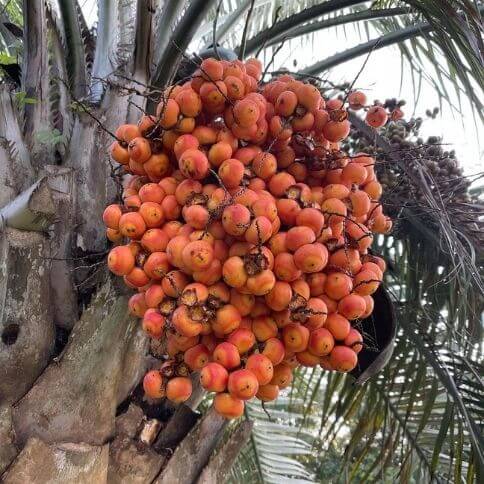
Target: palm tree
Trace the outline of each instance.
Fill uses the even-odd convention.
[[[175,410],[167,404],[154,407],[143,402],[136,387],[150,360],[146,339],[126,310],[127,295],[105,273],[106,243],[101,218],[103,208],[117,196],[119,174],[106,156],[114,128],[123,122],[134,120],[175,76],[186,51],[200,51],[216,43],[247,56],[262,52],[270,59],[281,44],[341,25],[365,25],[379,36],[301,70],[298,75],[316,80],[332,67],[390,45],[397,45],[417,75],[428,76],[443,98],[468,96],[480,117],[484,83],[481,2],[469,0],[356,1],[344,0],[281,2],[274,0],[97,0],[97,27],[89,27],[79,0],[4,0],[0,10],[0,172],[1,255],[0,382],[0,472],[6,482],[137,482],[226,482],[228,470],[235,461],[230,479],[235,482],[325,482],[341,480],[423,482],[476,481],[484,475],[482,355],[480,313],[482,306],[482,249],[479,220],[483,208],[466,192],[465,177],[452,171],[453,157],[414,139],[414,127],[398,123],[377,135],[355,117],[351,146],[375,150],[389,185],[385,205],[399,217],[394,236],[379,239],[374,249],[392,262],[386,284],[396,307],[398,326],[393,357],[387,366],[365,384],[355,385],[351,377],[301,370],[290,394],[264,409],[253,404],[248,407],[246,422],[228,425],[208,409],[201,418],[195,409],[209,407],[200,395]],[[442,168],[442,160],[451,165],[452,183]]]

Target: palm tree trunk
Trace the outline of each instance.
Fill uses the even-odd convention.
[[[144,105],[146,99],[136,95],[126,96],[120,87],[108,81],[114,70],[143,85],[150,82],[152,22],[154,9],[146,1],[100,2],[98,46],[89,87],[86,60],[75,0],[61,1],[60,18],[43,3],[25,1],[23,89],[35,103],[24,105],[25,133],[16,110],[12,87],[0,85],[0,216],[0,264],[2,276],[0,280],[0,365],[3,371],[0,383],[0,473],[3,482],[142,483],[173,482],[172,476],[184,476],[184,482],[195,482],[206,467],[206,475],[224,476],[228,468],[220,470],[221,462],[230,463],[246,441],[242,436],[212,457],[227,423],[211,411],[202,419],[196,411],[201,393],[188,405],[159,411],[154,419],[147,420],[141,407],[147,404],[135,397],[126,412],[119,410],[133,393],[152,359],[148,352],[148,340],[137,321],[127,313],[127,292],[110,279],[105,269],[106,240],[102,220],[103,208],[117,198],[118,184],[107,153],[115,127],[139,116],[133,105]],[[91,105],[79,103],[74,122],[59,125],[67,140],[64,149],[40,142],[37,133],[58,127],[52,118],[50,99],[55,91],[64,102],[59,108],[60,119],[68,120],[69,86],[74,103],[88,93]],[[56,66],[58,75],[69,71],[69,78],[49,85],[49,64],[65,60],[48,47],[47,34],[50,30],[60,46],[66,38],[70,64]],[[205,13],[209,2],[200,2],[200,9],[186,18],[184,26],[194,31],[199,17]]]

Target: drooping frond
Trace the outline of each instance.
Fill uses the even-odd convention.
[[[311,456],[311,442],[313,438],[310,432],[300,432],[299,423],[304,417],[302,409],[304,403],[303,399],[293,400],[287,395],[286,397],[280,397],[277,401],[266,404],[262,407],[260,401],[248,402],[246,406],[247,417],[255,421],[251,440],[238,459],[238,464],[232,470],[232,482],[262,482],[270,484],[275,484],[282,481],[288,484],[309,484],[315,482],[312,472],[307,469],[301,461],[306,456]]]

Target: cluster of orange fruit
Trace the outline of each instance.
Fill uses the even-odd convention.
[[[142,319],[142,326],[154,343],[161,363],[145,375],[143,383],[146,396],[154,399],[166,397],[175,402],[187,401],[192,391],[191,372],[199,372],[202,387],[215,393],[214,406],[220,414],[230,419],[242,415],[245,401],[254,397],[266,402],[276,398],[280,390],[290,385],[296,366],[321,366],[327,370],[346,372],[355,369],[364,342],[354,323],[371,315],[374,303],[372,296],[382,280],[385,264],[381,258],[368,254],[374,233],[388,233],[393,223],[383,214],[380,199],[382,189],[375,175],[373,158],[363,153],[350,156],[340,150],[340,143],[351,131],[346,108],[367,110],[366,122],[375,128],[384,125],[390,115],[380,106],[366,106],[366,95],[355,90],[344,100],[325,100],[315,86],[284,75],[263,85],[261,63],[257,60],[227,62],[211,58],[204,60],[189,82],[167,88],[154,116],[144,115],[137,125],[122,125],[111,148],[111,157],[123,166],[127,174],[122,203],[108,206],[103,215],[109,240],[117,244],[109,253],[108,266],[115,275],[123,276],[126,284],[137,291],[128,302],[132,313]]]

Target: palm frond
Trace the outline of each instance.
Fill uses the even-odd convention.
[[[163,53],[155,69],[151,84],[161,87],[169,83],[175,74],[182,56],[189,44],[201,21],[215,2],[215,0],[193,0],[177,25],[167,47]]]
[[[301,432],[298,424],[303,418],[303,414],[300,409],[292,410],[292,405],[298,402],[302,408],[303,400],[291,401],[290,397],[280,397],[277,401],[265,404],[263,409],[260,402],[246,402],[246,416],[255,422],[250,442],[243,451],[232,471],[232,482],[260,482],[270,484],[284,482],[288,484],[309,484],[314,482],[312,473],[304,465],[302,458],[311,455],[311,442],[313,437],[309,433]]]
[[[52,11],[51,16],[57,28],[62,30],[62,41],[69,57],[69,61],[66,66],[69,76],[69,80],[73,94],[77,98],[81,98],[85,95],[88,84],[88,68],[86,60],[86,49],[82,32],[83,28],[81,24],[79,8],[76,0],[61,0],[59,3],[61,17],[57,18]]]

